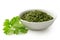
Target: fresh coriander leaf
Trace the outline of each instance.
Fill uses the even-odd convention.
[[[23,33],[27,33],[28,29],[21,29],[20,31]]]
[[[14,17],[13,17],[10,22],[11,26],[12,25],[16,22],[16,18]]]
[[[9,19],[6,19],[3,25],[5,26],[9,26],[10,22],[9,24]]]

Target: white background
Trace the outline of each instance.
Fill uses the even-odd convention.
[[[60,40],[60,1],[58,0],[0,0],[0,40]],[[3,23],[6,18],[10,19],[11,18],[20,14],[22,11],[27,10],[28,9],[43,9],[47,10],[52,11],[52,12],[57,14],[57,17],[55,21],[52,26],[50,26],[47,30],[43,31],[33,31],[29,30],[27,34],[24,34],[20,35],[22,34],[18,35],[6,35],[4,34],[2,28],[3,30]]]

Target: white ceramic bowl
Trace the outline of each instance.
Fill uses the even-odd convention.
[[[21,22],[28,28],[34,30],[43,30],[49,27],[54,21],[56,17],[54,14],[49,12],[45,10],[41,10],[41,11],[45,12],[53,17],[54,19],[48,21],[40,22],[29,22],[25,20],[22,20],[21,18]],[[20,15],[21,17],[23,15],[23,11]],[[29,11],[28,9],[27,11]],[[26,12],[25,10],[24,12]]]

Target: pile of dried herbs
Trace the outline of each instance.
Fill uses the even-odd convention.
[[[28,11],[24,12],[24,13],[21,17],[21,19],[31,22],[39,22],[48,21],[53,19],[53,17],[42,11],[38,10],[32,10]]]

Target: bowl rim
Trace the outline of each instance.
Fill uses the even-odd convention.
[[[26,10],[20,13],[19,17],[21,17],[21,15],[23,15],[25,11],[26,12],[26,11],[30,11],[30,10],[39,10],[50,14],[50,13],[52,14],[51,16],[54,18],[52,20],[49,20],[49,21],[44,21],[44,22],[30,22],[22,19],[20,20],[28,23],[45,23],[46,22],[54,21],[56,19],[57,16],[56,16],[56,14],[53,14],[53,12],[50,12],[44,9],[29,9],[29,10]],[[53,16],[52,15],[53,15]]]

